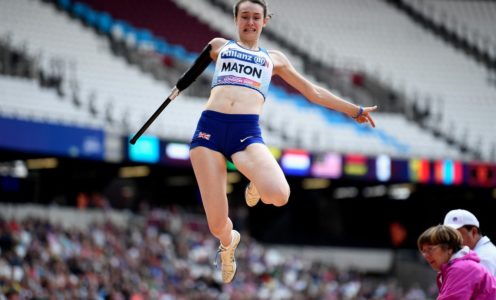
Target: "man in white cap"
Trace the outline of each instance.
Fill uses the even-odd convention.
[[[486,267],[492,274],[496,276],[496,247],[487,236],[483,236],[479,228],[479,222],[475,216],[469,211],[461,209],[455,209],[447,213],[444,220],[444,225],[452,227],[458,230],[462,235],[464,244],[477,253],[480,258],[480,263]]]

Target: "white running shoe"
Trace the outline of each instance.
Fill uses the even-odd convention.
[[[245,190],[245,198],[246,204],[250,207],[252,207],[256,205],[259,201],[261,197],[260,196],[257,189],[256,189],[255,185],[250,182],[246,187]]]
[[[236,268],[235,251],[240,241],[240,235],[238,231],[232,229],[232,238],[231,243],[228,247],[224,247],[222,244],[219,246],[218,253],[220,253],[221,261],[221,269],[222,279],[224,283],[230,283],[234,277],[236,272]]]

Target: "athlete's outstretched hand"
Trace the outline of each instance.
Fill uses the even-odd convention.
[[[374,107],[363,107],[363,111],[358,117],[354,118],[358,123],[370,123],[371,126],[375,128],[375,124],[372,117],[371,118],[370,112],[375,111],[377,108],[377,106],[372,106]]]

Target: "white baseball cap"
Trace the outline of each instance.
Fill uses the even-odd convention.
[[[475,226],[479,228],[479,222],[475,216],[470,212],[466,210],[460,209],[455,209],[457,210],[452,210],[446,214],[444,221],[444,225],[452,227],[456,229],[458,229],[463,226],[468,225]]]

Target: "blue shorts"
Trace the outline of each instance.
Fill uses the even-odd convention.
[[[235,153],[243,150],[249,145],[253,143],[264,143],[261,133],[261,129],[259,125],[259,116],[255,114],[226,114],[208,110],[203,111],[194,134],[190,145],[190,149],[200,146],[206,147],[212,150],[222,153],[227,159],[231,160],[231,156]]]

